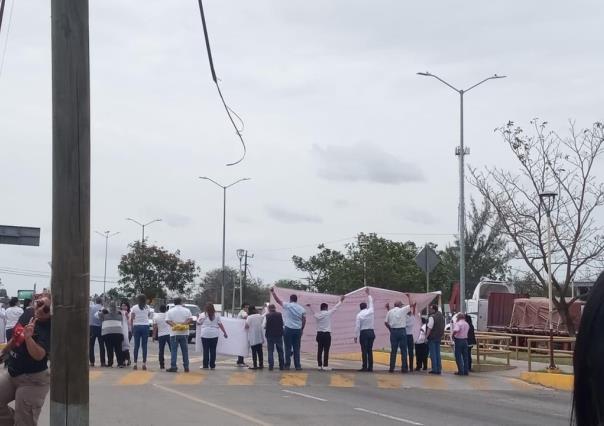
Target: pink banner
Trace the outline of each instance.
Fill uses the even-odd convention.
[[[416,304],[416,318],[414,330],[414,334],[417,339],[421,325],[420,315],[422,310],[429,306],[440,294],[440,292],[423,293],[405,293],[396,291],[370,287],[370,293],[374,300],[375,320],[374,329],[376,338],[373,349],[389,348],[389,333],[384,324],[387,312],[385,306],[388,302],[392,307],[395,301],[402,300],[404,305]],[[345,295],[345,301],[332,316],[332,336],[331,353],[345,353],[356,352],[360,350],[359,345],[354,343],[354,332],[356,316],[360,309],[359,304],[367,301],[367,296],[363,287]],[[328,303],[330,310],[339,300],[341,296],[335,295],[297,291],[289,289],[275,287],[275,293],[284,303],[289,301],[290,294],[296,294],[298,298],[298,303],[306,309],[307,323],[302,337],[301,352],[316,353],[316,321],[312,313],[306,305],[310,304],[314,312],[320,312],[320,303]],[[271,293],[271,303],[275,303],[274,299]],[[281,312],[281,307],[277,304],[277,309]]]

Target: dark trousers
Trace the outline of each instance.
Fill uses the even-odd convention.
[[[123,353],[122,349],[123,335],[122,333],[113,333],[102,336],[104,344],[106,348],[107,356],[107,365],[112,367],[114,358],[114,353],[118,366],[123,365]]]
[[[328,367],[329,353],[330,348],[331,344],[331,332],[323,332],[319,331],[316,336],[316,340],[318,344],[317,357],[317,362],[319,367]]]
[[[422,343],[420,344],[415,344],[415,352],[417,364],[416,366],[416,370],[422,369],[425,370],[427,369],[428,347],[427,343]]]
[[[285,327],[284,330],[285,358],[285,368],[290,368],[291,362],[292,353],[293,353],[294,365],[296,369],[301,369],[300,354],[300,348],[301,336],[302,334],[301,329],[292,329]]]
[[[279,368],[282,369],[284,368],[283,337],[281,336],[274,337],[270,336],[266,336],[267,342],[268,358],[268,362],[269,368],[274,368],[274,351],[276,347],[278,356],[278,360]]]
[[[473,345],[468,345],[468,370],[471,371],[472,371],[472,353]]]
[[[89,351],[89,360],[90,364],[95,364],[95,342],[98,340],[101,361],[101,365],[106,365],[105,353],[105,349],[103,341],[102,332],[101,326],[90,326]]]
[[[160,336],[158,337],[159,347],[159,354],[158,354],[160,366],[161,369],[165,368],[165,347],[167,347],[171,352],[170,335],[163,335],[165,336]]]
[[[428,344],[429,354],[431,361],[431,371],[436,374],[442,374],[442,364],[441,359],[440,348],[441,340],[439,339],[437,340],[428,340]]]
[[[237,365],[241,365],[245,363],[244,358],[243,356],[238,356],[237,361]]]
[[[413,370],[414,360],[414,336],[411,334],[407,334],[406,339],[407,352],[409,361],[408,366],[410,370]]]
[[[454,338],[454,342],[455,346],[454,350],[455,354],[455,358],[458,370],[458,375],[468,375],[469,366],[468,359],[468,348],[467,339],[462,339]]]
[[[396,362],[397,352],[399,348],[401,352],[401,367],[403,371],[408,371],[407,358],[407,337],[405,328],[390,328],[390,343],[391,347],[390,358],[390,371],[394,371],[396,366]]]
[[[214,338],[202,338],[203,354],[203,368],[215,368],[216,354],[216,349],[218,341],[218,337]]]
[[[264,364],[263,363],[263,347],[262,343],[259,344],[251,346],[253,365],[254,368],[258,367],[263,368]]]
[[[6,329],[5,333],[6,337],[6,342],[7,342],[12,338],[13,332],[13,328],[9,328],[11,329]]]
[[[370,329],[368,330],[361,330],[359,340],[361,348],[362,356],[362,369],[366,371],[373,371],[373,344],[375,339],[375,335],[374,330]]]

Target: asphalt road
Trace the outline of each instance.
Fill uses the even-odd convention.
[[[569,425],[571,395],[527,384],[508,376],[484,373],[463,377],[445,374],[438,378],[420,372],[407,375],[389,374],[385,371],[372,373],[358,373],[356,363],[333,360],[333,372],[316,371],[311,360],[305,360],[303,372],[260,371],[255,372],[235,367],[233,359],[221,358],[215,371],[199,371],[200,359],[197,354],[192,357],[191,373],[172,374],[159,371],[155,358],[151,354],[148,372],[116,369],[98,368],[90,370],[91,425],[195,425],[213,423],[222,425],[387,425],[391,424],[424,425]],[[40,419],[40,425],[48,424],[48,403]]]

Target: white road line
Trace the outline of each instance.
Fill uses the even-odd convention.
[[[423,424],[410,420],[397,417],[377,412],[374,411],[361,408],[354,408],[354,410],[364,412],[370,414],[376,415],[381,417],[386,418],[400,422],[413,425],[419,426],[423,426]]]
[[[190,400],[210,407],[224,412],[240,418],[246,420],[251,423],[263,426],[271,426],[271,424],[231,409],[194,397],[190,395],[158,384],[152,385],[164,391],[175,394],[179,396]]]
[[[289,390],[283,389],[282,390],[283,392],[294,395],[304,397],[310,399],[316,400],[319,401],[326,402],[329,400],[310,395]]]

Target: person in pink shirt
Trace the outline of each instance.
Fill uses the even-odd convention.
[[[468,340],[469,324],[466,322],[464,313],[459,313],[457,316],[457,320],[454,324],[452,334],[454,345],[455,358],[458,370],[459,371],[454,374],[467,377],[469,369],[469,359]]]

